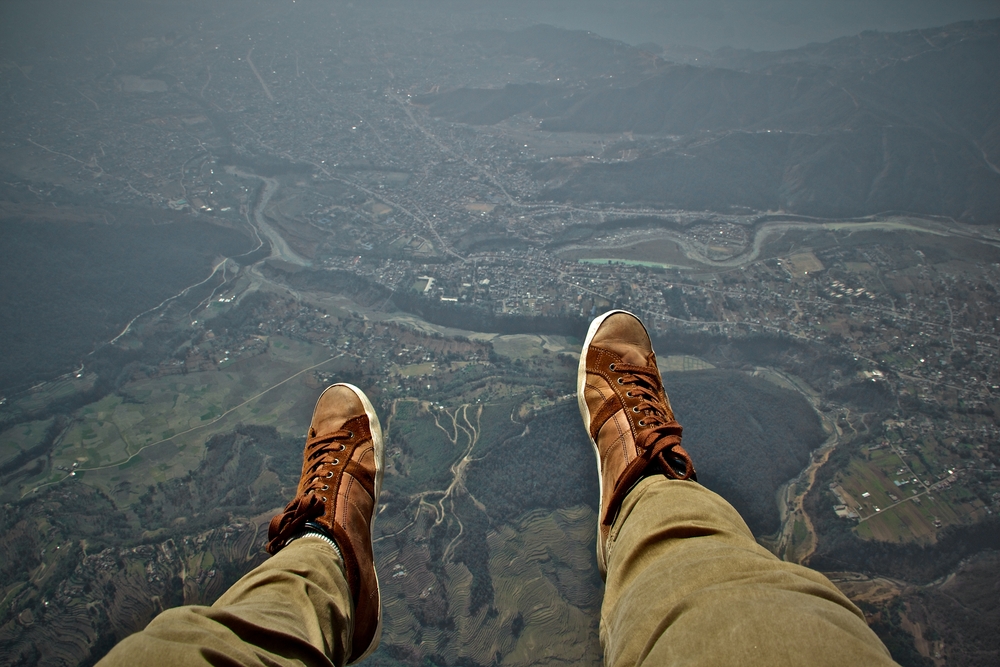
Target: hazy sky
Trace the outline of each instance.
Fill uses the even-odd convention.
[[[336,0],[261,0],[250,4],[250,14],[265,7],[269,15],[294,12],[296,6],[327,7],[351,6],[390,24],[450,31],[478,27],[520,27],[540,23],[585,30],[633,44],[652,42],[665,45],[686,45],[712,50],[725,46],[763,50],[794,48],[812,42],[823,42],[869,30],[894,31],[935,27],[973,18],[1000,18],[1000,0]],[[35,45],[47,39],[65,40],[67,34],[89,35],[94,25],[120,25],[154,35],[191,26],[191,16],[205,11],[241,19],[249,12],[244,0],[0,0],[0,53],[15,54],[23,40]]]
[[[516,2],[518,9],[537,21],[569,28],[591,30],[604,36],[636,44],[647,41],[665,44],[682,44],[711,49],[727,46],[765,50],[792,48],[811,42],[821,42],[869,30],[896,31],[939,26],[968,19],[1000,17],[1000,0],[534,0],[529,4]]]

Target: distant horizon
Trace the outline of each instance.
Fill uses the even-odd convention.
[[[586,30],[602,37],[636,45],[653,43],[666,47],[694,48],[710,52],[722,48],[776,51],[799,48],[812,43],[824,43],[868,31],[893,32],[936,28],[963,21],[1000,19],[1000,4],[994,0],[839,0],[617,0],[613,3],[606,0],[369,0],[365,3],[350,0],[329,6],[352,13],[379,13],[381,20],[398,27],[449,32],[467,29],[507,27],[514,30],[542,23],[569,30]],[[91,7],[65,0],[9,0],[0,7],[0,54],[13,59],[24,46],[34,47],[88,33],[102,21],[101,10],[110,11],[123,26],[153,34],[191,28],[176,13],[155,2],[106,0]],[[317,0],[287,0],[269,5],[272,12],[290,17],[297,8],[306,9]],[[234,7],[234,0],[219,0],[209,5],[218,13]],[[447,20],[441,23],[434,10],[443,10]]]
[[[856,35],[866,31],[895,32],[934,28],[969,20],[987,20],[1000,18],[1000,3],[977,0],[962,0],[946,3],[935,0],[845,0],[838,2],[787,0],[757,0],[748,3],[735,0],[687,0],[660,2],[645,0],[625,0],[611,4],[598,0],[542,0],[522,9],[520,18],[568,29],[585,30],[634,45],[651,42],[666,46],[687,46],[711,51],[726,47],[759,51],[785,50]]]

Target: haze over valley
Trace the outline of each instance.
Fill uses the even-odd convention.
[[[0,663],[90,665],[166,606],[209,602],[262,558],[267,522],[295,490],[305,428],[317,393],[330,382],[353,381],[373,399],[386,431],[387,473],[374,544],[385,604],[385,635],[371,665],[601,664],[597,631],[602,585],[593,561],[597,474],[573,396],[579,348],[590,317],[614,307],[639,313],[653,336],[664,379],[703,483],[731,500],[767,549],[827,573],[861,608],[901,665],[977,665],[997,662],[997,586],[1000,431],[1000,18],[974,1],[945,9],[920,2],[909,15],[888,2],[868,13],[782,13],[784,4],[628,3],[617,20],[599,3],[561,4],[234,2],[14,4],[6,7],[0,55],[0,497]],[[748,28],[737,36],[726,31],[742,16]]]

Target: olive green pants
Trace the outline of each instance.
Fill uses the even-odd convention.
[[[639,665],[796,665],[894,665],[884,645],[867,626],[861,612],[824,576],[807,568],[782,561],[757,544],[740,515],[721,497],[694,482],[672,481],[658,476],[644,479],[627,498],[612,529],[600,633],[608,667]],[[351,633],[351,602],[343,573],[333,549],[321,540],[304,538],[294,542],[239,581],[211,607],[182,607],[163,612],[143,631],[124,640],[102,661],[101,665],[344,665]]]
[[[856,666],[894,665],[886,648],[867,624],[861,611],[823,575],[805,567],[780,560],[757,543],[742,518],[724,499],[694,482],[669,480],[657,475],[641,481],[627,497],[611,531],[608,558],[608,573],[599,631],[608,667],[632,665],[681,665]]]
[[[166,610],[153,619],[145,629],[124,639],[98,664],[104,666],[140,667],[195,665],[344,665],[349,654],[353,606],[344,571],[334,548],[321,539],[304,537],[294,541],[238,581],[211,606],[184,606]]]

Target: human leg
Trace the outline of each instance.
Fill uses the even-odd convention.
[[[693,481],[677,481],[657,476],[644,478],[626,498],[610,532],[608,548],[608,570],[601,622],[601,635],[607,665],[894,665],[881,641],[867,625],[862,614],[824,575],[799,565],[782,561],[758,544],[740,516],[724,499]]]
[[[166,610],[155,618],[144,630],[123,640],[101,662],[102,667],[133,666],[221,664],[236,665],[341,665],[346,663],[351,638],[350,634],[353,606],[342,563],[331,545],[316,537],[301,537],[240,579],[211,606],[184,606]]]
[[[884,646],[867,626],[860,611],[822,575],[798,565],[783,562],[758,545],[738,513],[722,498],[697,484],[692,460],[680,445],[681,431],[665,394],[646,331],[633,315],[616,310],[595,320],[584,345],[578,378],[579,405],[598,457],[602,492],[598,534],[598,565],[607,582],[601,620],[601,637],[607,665],[832,664],[893,664]]]
[[[166,611],[151,622],[147,629],[124,640],[101,664],[344,665],[362,660],[376,648],[381,632],[381,603],[373,556],[372,529],[382,478],[383,445],[380,425],[368,397],[353,385],[339,384],[328,388],[317,401],[304,451],[302,472],[295,499],[271,521],[267,548],[273,557],[240,580],[211,607],[184,607]]]

